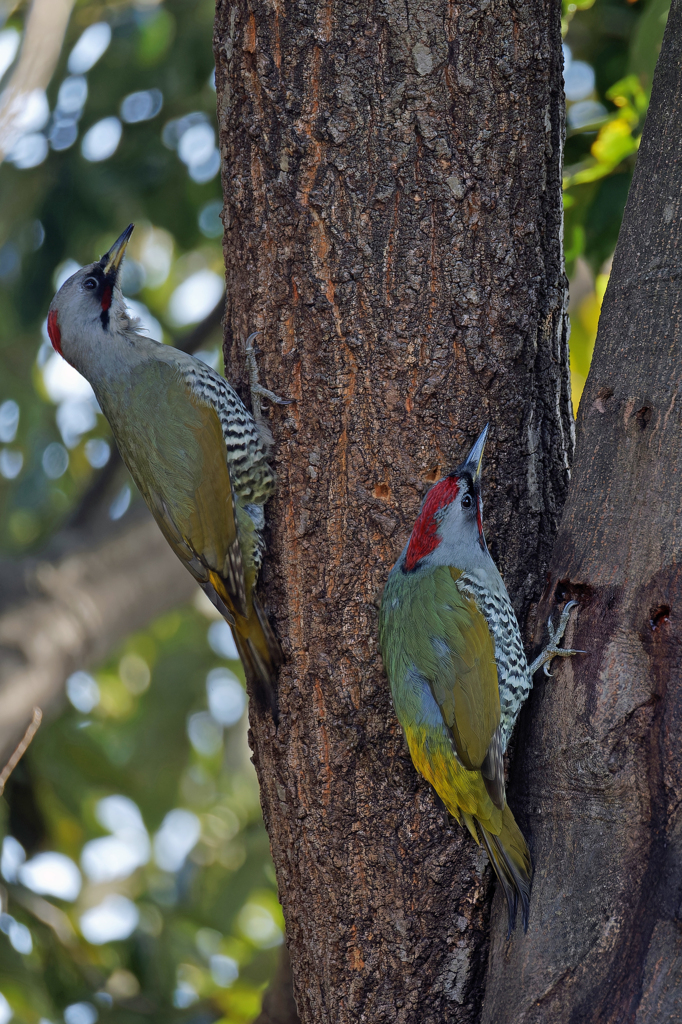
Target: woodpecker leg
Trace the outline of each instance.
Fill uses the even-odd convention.
[[[543,667],[544,674],[549,678],[553,675],[549,669],[549,664],[555,656],[564,657],[588,653],[584,651],[562,648],[558,646],[562,639],[569,620],[571,610],[577,605],[578,601],[571,601],[566,604],[555,630],[550,616],[548,620],[549,643],[538,656],[529,667],[531,680],[538,668]]]
[[[263,387],[260,383],[255,350],[253,342],[260,332],[254,332],[246,339],[246,359],[251,397],[251,402],[254,418],[258,424],[263,421],[261,399],[280,405],[290,405],[290,401],[281,398],[271,391]]]

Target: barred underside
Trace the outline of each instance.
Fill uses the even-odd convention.
[[[229,383],[215,373],[205,364],[194,362],[182,367],[187,384],[206,401],[214,406],[218,414],[226,441],[228,461],[234,488],[244,505],[263,505],[273,493],[276,476],[267,461],[267,450],[255,421]]]
[[[206,364],[194,360],[182,365],[182,371],[187,385],[205,401],[216,409],[221,425],[226,444],[227,458],[233,488],[243,507],[253,522],[256,530],[253,547],[249,554],[253,559],[257,572],[261,566],[265,548],[262,532],[265,522],[263,506],[272,494],[275,486],[275,474],[267,460],[267,446],[253,418],[229,383],[217,374]]]
[[[472,597],[485,618],[494,641],[500,697],[501,715],[500,721],[502,750],[506,750],[507,745],[520,710],[528,696],[532,685],[520,631],[513,607],[504,588],[497,592],[487,589],[476,579],[464,573],[457,582],[458,589]]]

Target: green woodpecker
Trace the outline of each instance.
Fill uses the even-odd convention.
[[[567,603],[556,631],[550,625],[550,644],[529,667],[516,617],[502,579],[488,552],[482,526],[481,469],[487,425],[463,464],[428,491],[409,541],[389,576],[382,599],[379,629],[380,644],[396,712],[405,734],[415,767],[431,784],[454,817],[465,824],[478,844],[480,835],[506,895],[511,933],[520,899],[523,924],[527,927],[532,866],[528,847],[506,802],[503,756],[520,709],[531,689],[533,674],[554,657],[579,653],[558,647],[574,602]]]
[[[260,422],[260,397],[281,401],[258,385],[252,348],[246,343],[251,357],[252,400],[257,423],[229,384],[201,360],[139,334],[137,321],[129,315],[118,283],[124,252],[134,227],[130,225],[101,260],[79,270],[64,283],[51,303],[47,327],[53,347],[90,382],[110,426],[123,459],[166,540],[231,627],[248,678],[272,700],[274,675],[281,658],[280,648],[254,590],[263,554],[264,505],[274,490],[275,476],[266,459],[271,439],[266,426]]]

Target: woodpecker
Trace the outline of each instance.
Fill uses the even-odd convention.
[[[511,935],[520,899],[523,924],[527,930],[532,865],[528,847],[506,801],[503,757],[517,717],[532,686],[533,675],[542,665],[547,675],[552,657],[583,653],[559,647],[574,601],[566,605],[556,630],[549,621],[550,643],[529,667],[516,617],[502,579],[488,551],[482,523],[481,470],[487,425],[463,464],[432,487],[427,494],[409,540],[390,574],[382,598],[379,623],[380,646],[397,716],[405,734],[414,766],[428,780],[458,823],[462,820],[477,843],[480,835],[507,899]]]
[[[274,489],[276,477],[266,458],[273,438],[260,418],[260,398],[288,405],[258,384],[251,337],[247,344],[255,420],[228,382],[202,361],[140,334],[138,321],[129,315],[119,285],[120,267],[133,229],[132,223],[100,260],[79,270],[64,283],[53,299],[48,313],[48,331],[53,347],[90,382],[125,463],[166,540],[231,627],[247,676],[259,694],[272,704],[274,675],[281,660],[280,647],[254,590],[264,551],[264,506]]]

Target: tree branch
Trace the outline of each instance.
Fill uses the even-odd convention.
[[[189,600],[196,591],[196,584],[172,552],[151,517],[145,514],[144,519],[89,551],[82,551],[53,562],[29,562],[15,567],[15,571],[29,573],[28,588],[34,595],[20,606],[7,609],[0,616],[0,762],[7,758],[24,730],[36,704],[48,714],[61,704],[64,681],[72,671],[100,662],[124,637],[159,615]]]
[[[0,98],[0,163],[20,135],[15,126],[24,111],[24,100],[35,89],[45,89],[49,83],[59,58],[63,41],[74,0],[34,0],[27,20],[25,37],[19,58],[8,85]]]

